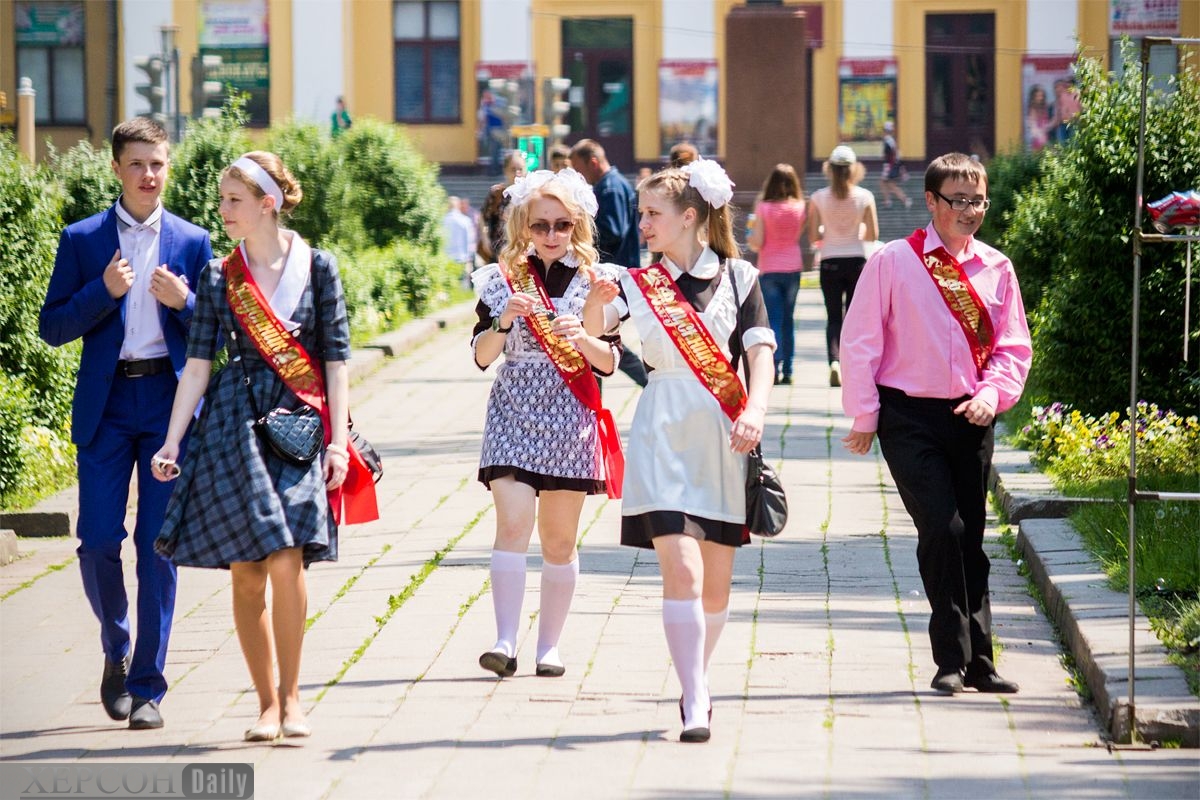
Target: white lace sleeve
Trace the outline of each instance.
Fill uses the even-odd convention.
[[[502,313],[511,293],[508,283],[501,272],[498,264],[492,263],[473,272],[471,277],[474,289],[478,298],[490,309],[493,317],[497,317]]]

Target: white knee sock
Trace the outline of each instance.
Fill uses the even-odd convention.
[[[729,615],[729,610],[728,607],[718,612],[704,614],[705,624],[704,671],[707,676],[711,656],[720,637]]]
[[[577,557],[566,565],[556,565],[544,562],[542,567],[540,588],[541,592],[537,654],[537,663],[563,666],[557,649],[557,645],[569,611],[576,585],[579,572],[579,561]]]
[[[526,554],[497,550],[493,550],[491,555],[490,570],[491,585],[497,632],[497,641],[493,650],[503,651],[510,657],[515,656],[517,635],[526,581]]]
[[[701,599],[697,598],[692,600],[664,600],[662,612],[663,623],[669,650],[682,687],[685,719],[685,729],[691,727],[707,727],[710,698],[704,679],[705,623]]]

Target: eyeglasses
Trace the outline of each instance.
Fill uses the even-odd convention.
[[[553,224],[543,221],[537,221],[529,224],[529,229],[536,234],[543,236],[548,236],[552,229],[556,234],[563,234],[568,233],[573,229],[575,222],[571,220],[557,220]]]
[[[953,210],[960,212],[964,211],[970,206],[977,212],[983,212],[987,211],[991,204],[990,199],[970,199],[957,197],[953,198],[947,197],[939,192],[933,191],[932,193],[948,203]]]

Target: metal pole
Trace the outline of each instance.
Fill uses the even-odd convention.
[[[162,57],[164,65],[163,83],[164,95],[164,115],[167,121],[168,132],[172,142],[178,142],[181,137],[179,114],[179,74],[178,51],[175,45],[176,35],[180,26],[172,25],[160,26],[162,46]]]
[[[1129,615],[1128,656],[1128,679],[1130,744],[1136,743],[1138,737],[1136,715],[1135,633],[1136,619],[1136,504],[1137,500],[1136,445],[1138,426],[1137,401],[1140,306],[1141,229],[1144,186],[1144,155],[1148,80],[1149,44],[1144,40],[1141,55],[1141,86],[1136,174],[1136,196],[1134,216],[1131,334],[1130,415],[1130,447],[1128,489],[1128,611]]]

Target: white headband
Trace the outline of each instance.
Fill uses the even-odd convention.
[[[241,156],[230,167],[238,169],[244,174],[253,179],[265,194],[275,199],[275,211],[281,211],[284,200],[282,190],[266,170],[261,167],[258,163],[246,156]]]
[[[569,166],[556,173],[548,170],[538,170],[517,179],[512,185],[505,189],[504,194],[510,198],[514,206],[524,205],[536,190],[553,181],[560,183],[576,203],[590,216],[594,217],[599,209],[594,191],[583,176]]]

